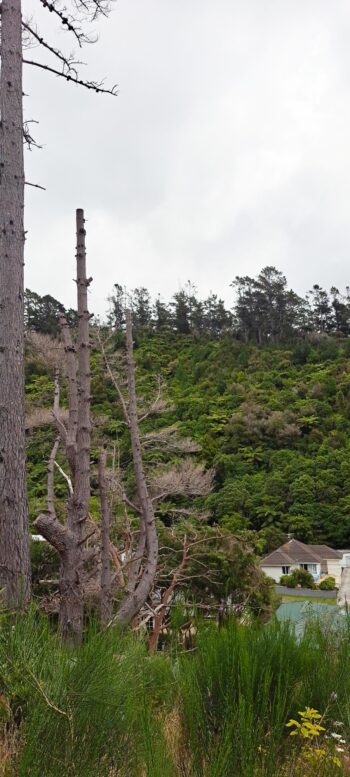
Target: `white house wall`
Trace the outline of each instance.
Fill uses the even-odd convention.
[[[262,564],[261,568],[262,570],[267,576],[272,578],[278,584],[282,575],[282,569],[281,567],[271,566],[263,566]]]
[[[266,575],[270,577],[278,584],[282,575],[283,575],[282,566],[273,566],[261,565],[261,569]],[[320,579],[321,569],[321,565],[316,563],[316,573],[312,573],[315,580],[316,581]],[[294,570],[300,569],[300,564],[298,563],[289,566],[289,574]],[[340,567],[339,562],[335,562],[338,564],[339,568],[338,574],[340,579]],[[332,575],[333,573],[328,572]]]
[[[327,560],[328,574],[330,576],[334,577],[336,585],[338,586],[340,585],[341,573],[342,563],[340,559],[339,560],[335,559],[331,559],[333,560]]]

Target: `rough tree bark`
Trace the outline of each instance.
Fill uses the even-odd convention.
[[[61,320],[62,336],[65,348],[69,398],[69,416],[67,430],[58,422],[59,430],[66,448],[66,453],[72,476],[73,492],[69,498],[67,506],[67,526],[62,526],[52,513],[48,515],[42,514],[36,519],[35,524],[39,531],[56,549],[60,555],[61,562],[60,579],[60,630],[64,639],[80,643],[83,636],[85,563],[88,557],[84,547],[83,528],[88,517],[90,494],[90,456],[91,434],[90,411],[90,372],[89,315],[87,301],[87,289],[91,281],[86,276],[86,260],[84,214],[80,208],[76,213],[77,239],[77,255],[78,337],[78,359],[65,318]]]
[[[110,563],[110,508],[108,500],[108,490],[106,476],[106,452],[101,449],[99,461],[99,486],[101,506],[101,583],[100,606],[100,614],[102,626],[106,626],[110,621],[112,616],[112,594],[111,590],[112,582]]]
[[[24,227],[23,222],[24,192],[22,85],[21,0],[2,0],[1,9],[0,137],[0,475],[0,588],[2,592],[2,600],[5,606],[19,608],[30,599],[30,575],[25,458],[24,373],[24,293],[23,272],[24,250]]]
[[[140,525],[141,539],[145,534],[145,542],[147,553],[145,563],[139,579],[133,591],[127,594],[120,606],[116,617],[117,621],[125,625],[131,622],[134,617],[138,614],[148,598],[156,576],[158,557],[158,539],[153,505],[148,490],[144,470],[140,438],[135,377],[135,365],[133,355],[132,322],[131,310],[126,310],[126,335],[128,382],[128,422],[130,433],[132,452],[138,498],[140,506]]]

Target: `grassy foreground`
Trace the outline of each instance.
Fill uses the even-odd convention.
[[[103,634],[91,627],[82,648],[75,652],[64,648],[44,617],[32,609],[27,616],[14,621],[3,619],[0,625],[0,775],[8,777],[299,777],[346,774],[348,742],[350,730],[350,628],[348,622],[341,633],[326,631],[315,622],[309,624],[301,640],[296,638],[290,626],[273,622],[267,626],[240,625],[233,621],[220,630],[213,624],[200,623],[194,651],[176,646],[168,653],[148,656],[142,640],[112,629]],[[313,707],[302,719],[299,713]],[[295,722],[286,727],[291,717]]]

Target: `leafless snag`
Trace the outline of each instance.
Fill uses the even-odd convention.
[[[87,289],[89,281],[86,276],[86,260],[84,214],[82,210],[77,210],[76,216],[77,230],[77,286],[78,308],[78,353],[76,358],[75,349],[65,319],[61,319],[62,335],[65,349],[69,396],[69,410],[67,430],[63,431],[62,424],[58,426],[65,449],[71,472],[72,491],[67,503],[67,522],[64,527],[56,518],[52,511],[46,515],[42,514],[36,519],[35,524],[39,531],[59,553],[61,561],[60,582],[60,629],[63,637],[80,643],[83,632],[85,568],[85,563],[93,557],[83,547],[87,539],[83,528],[88,518],[90,491],[90,438],[91,434],[90,413],[89,316],[87,302]],[[57,402],[56,398],[55,412],[57,417]],[[49,503],[52,504],[52,492]]]
[[[21,0],[1,0],[0,136],[0,302],[1,315],[0,338],[0,411],[1,431],[0,454],[0,588],[4,605],[19,608],[30,599],[30,573],[25,454],[24,365],[24,297],[23,264],[25,233],[23,220],[25,179],[23,153],[23,138],[31,146],[35,144],[23,120],[23,96],[22,75],[23,61],[96,92],[116,94],[116,88],[106,89],[102,82],[81,79],[76,69],[77,65],[71,56],[66,56],[43,38],[31,22],[22,18]],[[108,13],[108,4],[100,0],[73,0],[71,14],[60,0],[40,0],[42,7],[53,15],[68,33],[74,36],[79,46],[94,40],[84,32],[82,25]],[[23,32],[42,49],[45,55],[60,63],[61,69],[55,69],[46,61],[37,62],[23,58]],[[78,566],[76,576],[81,574]],[[80,454],[78,445],[77,458]]]
[[[112,599],[111,584],[112,580],[111,576],[110,559],[111,548],[110,543],[110,526],[111,520],[108,496],[108,487],[106,475],[106,451],[101,449],[99,461],[99,486],[101,506],[101,586],[100,609],[101,625],[105,626],[110,622],[112,615]],[[118,554],[115,555],[118,561]]]
[[[130,422],[130,434],[138,500],[141,508],[140,525],[140,538],[145,534],[145,541],[146,557],[143,570],[133,592],[127,594],[120,606],[117,615],[117,621],[123,624],[128,624],[138,613],[150,594],[156,574],[158,557],[158,540],[154,510],[147,486],[143,463],[137,407],[137,402],[134,359],[133,354],[132,323],[131,310],[126,310],[126,337],[128,380],[128,415]]]
[[[139,533],[137,547],[128,560],[129,571],[124,597],[115,616],[116,621],[125,625],[129,624],[138,613],[146,602],[152,588],[156,573],[158,557],[158,540],[154,510],[148,489],[144,467],[140,434],[140,420],[138,414],[134,356],[133,350],[132,323],[131,310],[126,310],[126,345],[127,367],[127,401],[125,398],[119,382],[112,370],[103,344],[100,337],[100,345],[107,373],[115,388],[119,399],[125,422],[130,431],[130,437],[136,484],[137,500],[136,506],[127,496],[120,482],[122,500],[132,508],[139,516]]]

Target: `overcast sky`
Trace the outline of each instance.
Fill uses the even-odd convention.
[[[33,132],[44,148],[26,155],[26,180],[46,186],[46,192],[26,187],[26,285],[41,294],[49,293],[69,305],[74,305],[75,207],[84,207],[87,216],[88,270],[94,279],[91,289],[91,310],[105,311],[105,300],[116,281],[130,288],[143,285],[167,298],[190,278],[203,296],[212,290],[231,301],[230,283],[236,274],[254,274],[269,263],[284,271],[292,287],[303,293],[315,282],[325,286],[350,284],[350,21],[349,0],[156,0],[117,0],[108,19],[93,27],[100,34],[98,43],[83,50],[86,76],[119,83],[119,97],[95,95],[31,67],[25,69],[25,116],[39,121]],[[75,42],[58,29],[53,16],[39,7],[38,26],[51,41],[71,51]],[[37,0],[24,0],[24,10],[29,14],[40,5]],[[39,49],[30,56],[44,60]]]

